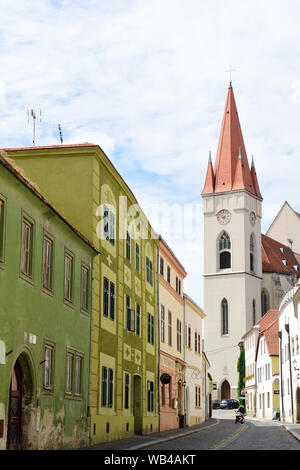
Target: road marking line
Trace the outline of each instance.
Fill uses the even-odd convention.
[[[236,439],[244,432],[245,432],[248,427],[248,425],[244,424],[240,426],[240,429],[239,429],[235,432],[222,441],[215,445],[209,448],[209,450],[213,450],[220,449],[225,447]]]

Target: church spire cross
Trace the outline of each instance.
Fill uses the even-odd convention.
[[[232,69],[231,65],[229,65],[229,69],[225,71],[228,73],[229,73],[229,77],[230,81],[229,82],[231,88],[232,86],[232,72],[237,71],[234,69]]]

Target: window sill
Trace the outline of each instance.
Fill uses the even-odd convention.
[[[20,273],[20,277],[25,281],[32,285],[34,284],[33,277],[21,271]]]
[[[74,309],[74,304],[72,300],[64,299],[64,304],[73,309]]]
[[[43,286],[42,287],[42,292],[46,294],[47,295],[48,295],[53,298],[54,297],[54,293],[52,289],[49,289]]]

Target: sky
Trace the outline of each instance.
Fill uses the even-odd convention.
[[[214,163],[226,98],[231,65],[234,91],[248,157],[253,155],[263,200],[262,232],[265,232],[286,199],[295,210],[300,211],[298,194],[300,142],[299,124],[300,102],[300,4],[298,0],[209,0],[31,0],[0,0],[1,12],[0,37],[0,147],[14,147],[32,145],[32,127],[27,118],[27,109],[42,110],[42,120],[37,122],[36,145],[59,144],[58,122],[62,128],[64,143],[92,142],[100,145],[129,185],[156,231],[162,234],[188,273],[184,286],[185,292],[203,306],[203,225],[201,196],[210,150]],[[181,216],[174,219],[170,230],[157,216],[157,206],[182,212]]]

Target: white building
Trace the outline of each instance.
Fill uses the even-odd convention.
[[[213,399],[237,398],[237,385],[238,381],[237,364],[239,353],[238,344],[245,333],[270,309],[277,309],[285,293],[296,283],[300,273],[300,260],[286,244],[281,239],[277,241],[261,233],[262,200],[253,160],[250,170],[232,87],[230,83],[223,118],[216,160],[214,167],[210,156],[202,195],[204,219],[204,310],[206,314],[205,342],[214,385]]]
[[[256,416],[260,418],[265,418],[272,419],[279,417],[280,407],[279,364],[279,348],[278,325],[278,310],[277,312],[277,317],[273,323],[272,323],[260,333],[258,340],[256,352],[256,408]]]
[[[299,282],[297,286],[290,290],[285,296],[280,306],[279,318],[280,346],[281,381],[281,401],[280,405],[281,411],[281,420],[289,422],[300,422],[300,370],[299,339],[300,335],[299,326],[300,286]]]
[[[256,370],[256,355],[259,336],[266,329],[274,323],[278,318],[278,310],[270,310],[261,318],[256,323],[242,338],[244,343],[245,357],[245,391],[247,415],[250,416],[256,416],[257,403],[256,400],[256,385],[257,381]]]
[[[185,377],[186,386],[185,387],[186,397],[185,401],[186,405],[186,426],[192,426],[205,421],[206,417],[206,370],[208,365],[203,354],[203,322],[206,315],[203,311],[191,298],[184,294],[185,335],[185,355],[184,360],[186,364]]]

